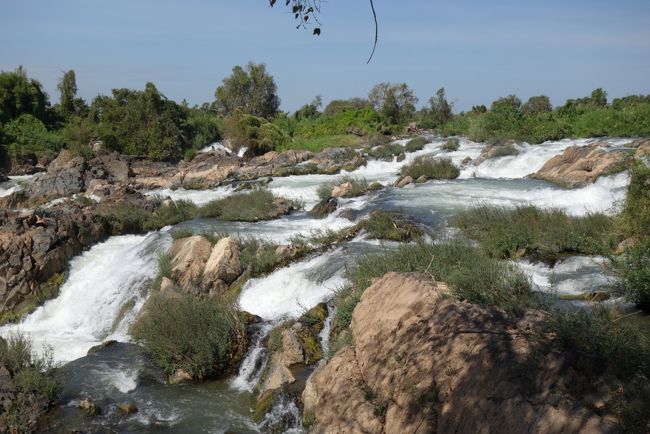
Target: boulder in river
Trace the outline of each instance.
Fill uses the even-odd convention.
[[[172,258],[172,275],[175,281],[179,282],[182,287],[186,289],[192,289],[199,282],[212,251],[212,246],[207,239],[199,235],[189,237],[175,240],[170,250],[170,254]]]
[[[333,212],[337,209],[338,205],[338,200],[333,197],[328,197],[323,199],[310,210],[309,213],[312,217],[321,218],[325,217]]]
[[[548,160],[540,170],[530,176],[531,178],[545,180],[567,188],[581,187],[594,182],[600,176],[606,175],[623,169],[629,157],[625,151],[619,150],[610,151],[602,148],[599,143],[586,146],[573,146],[566,149],[563,153]]]
[[[617,430],[613,419],[597,414],[589,404],[580,402],[579,394],[556,394],[554,390],[567,390],[575,386],[576,375],[565,375],[563,355],[535,346],[540,345],[523,332],[539,328],[544,314],[532,310],[515,322],[507,319],[499,309],[458,301],[450,297],[445,284],[433,282],[428,276],[414,273],[388,273],[365,290],[352,315],[351,330],[353,345],[340,350],[328,363],[318,367],[309,378],[302,395],[305,417],[315,422],[311,432],[327,433],[344,432],[423,433],[434,432],[475,433],[479,432],[592,433],[609,433]]]
[[[217,288],[216,294],[220,293],[239,277],[243,270],[240,259],[240,252],[238,243],[232,237],[226,237],[219,240],[212,249],[204,268],[202,280],[203,285],[208,288]]]

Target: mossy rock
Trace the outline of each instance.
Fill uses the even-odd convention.
[[[254,409],[253,420],[257,423],[261,422],[266,414],[272,409],[274,402],[274,395],[272,391],[267,391],[262,395],[257,398]]]
[[[117,408],[118,412],[124,415],[128,415],[133,414],[138,412],[138,409],[136,405],[131,401],[128,401],[117,404]]]

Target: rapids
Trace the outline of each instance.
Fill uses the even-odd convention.
[[[236,378],[228,380],[178,386],[166,386],[162,374],[146,360],[138,346],[129,344],[128,328],[147,298],[147,283],[157,274],[157,256],[169,247],[171,240],[167,228],[147,235],[111,237],[71,261],[67,278],[58,297],[47,302],[19,323],[2,327],[0,333],[5,336],[15,331],[27,333],[38,347],[50,345],[56,360],[62,363],[66,382],[65,392],[53,426],[66,429],[83,425],[68,424],[80,399],[91,398],[108,409],[94,424],[119,432],[265,432],[273,421],[288,419],[295,430],[300,431],[300,419],[295,402],[288,400],[280,402],[260,425],[251,422],[252,393],[266,361],[263,339],[273,326],[284,319],[297,317],[316,304],[330,300],[337,289],[345,285],[345,271],[358,255],[378,249],[379,242],[366,242],[361,238],[280,269],[266,276],[252,279],[242,288],[238,306],[264,320]],[[371,161],[349,174],[381,183],[389,187],[358,198],[344,199],[336,212],[321,220],[300,212],[272,221],[253,223],[224,222],[213,219],[197,219],[176,225],[198,232],[211,231],[265,238],[287,244],[293,236],[323,229],[339,229],[352,225],[358,219],[375,209],[403,210],[435,231],[447,231],[446,220],[460,209],[483,203],[510,206],[529,203],[544,207],[560,208],[575,216],[596,211],[614,213],[624,198],[629,176],[625,173],[600,178],[596,183],[579,189],[565,190],[546,182],[526,178],[548,160],[570,146],[590,144],[594,140],[565,140],[537,145],[517,144],[518,155],[490,159],[477,166],[461,164],[466,158],[477,159],[484,145],[461,138],[459,151],[443,152],[444,139],[432,138],[422,150],[407,154],[404,161]],[[539,291],[573,294],[610,286],[614,280],[607,272],[604,258],[573,257],[556,264],[554,268],[522,261],[517,262]],[[462,169],[458,180],[435,181],[399,189],[390,186],[399,176],[400,167],[418,156],[428,154],[448,157]],[[269,188],[276,194],[303,201],[307,210],[318,202],[317,189],[321,183],[335,179],[337,175],[300,175],[272,179]],[[146,192],[202,204],[232,194],[232,187],[221,187],[210,190],[157,190]],[[120,417],[115,410],[116,402],[132,400],[141,411],[134,416]],[[14,179],[0,185],[0,196],[9,194],[29,179]],[[121,341],[86,356],[87,350],[107,340]],[[608,147],[623,148],[630,140],[610,139]],[[329,345],[326,332],[320,336],[323,349]],[[224,147],[216,142],[203,151]],[[330,312],[325,330],[329,329],[334,312]]]

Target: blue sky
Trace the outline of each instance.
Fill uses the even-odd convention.
[[[586,96],[593,88],[604,87],[612,97],[650,92],[650,0],[455,0],[375,0],[380,24],[379,44],[373,62],[365,64],[373,41],[373,21],[367,0],[330,0],[322,4],[322,35],[314,38],[309,31],[297,30],[282,1],[272,10],[266,0],[54,0],[0,0],[0,69],[8,70],[24,64],[29,75],[41,81],[53,100],[57,100],[56,83],[64,70],[75,69],[80,95],[89,100],[98,93],[109,94],[114,87],[142,88],[150,80],[168,97],[178,100],[185,98],[192,104],[212,101],[215,89],[235,65],[251,61],[264,62],[275,77],[284,110],[294,110],[320,93],[324,100],[366,95],[374,83],[385,81],[409,83],[423,104],[442,85],[458,110],[466,110],[474,104],[488,104],[499,96],[515,93],[523,99],[535,94],[548,94],[556,105],[570,97]]]

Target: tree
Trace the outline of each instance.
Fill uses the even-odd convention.
[[[296,120],[307,119],[313,119],[317,117],[321,114],[319,110],[322,106],[322,97],[318,94],[310,103],[303,106],[293,114]]]
[[[521,105],[521,101],[517,96],[513,95],[508,96],[499,98],[492,103],[490,110],[493,111],[519,111]]]
[[[552,112],[552,106],[549,97],[544,95],[530,97],[526,103],[522,105],[521,110],[523,113],[530,114],[544,112]]]
[[[5,123],[17,118],[23,114],[30,114],[42,121],[46,121],[49,104],[47,94],[43,91],[42,86],[37,80],[28,78],[25,69],[20,65],[15,71],[11,72],[0,71],[0,124]]]
[[[413,116],[418,99],[406,83],[393,84],[384,82],[374,86],[369,93],[368,99],[377,111],[388,116],[387,120],[394,124],[398,124],[406,121]]]
[[[74,70],[69,70],[62,75],[57,87],[60,93],[60,103],[61,109],[64,115],[69,116],[75,112],[75,99],[77,92],[77,88],[75,72]]]
[[[280,104],[280,100],[276,93],[277,88],[273,77],[267,73],[265,64],[255,64],[250,61],[246,67],[236,66],[232,69],[232,74],[223,80],[223,84],[216,89],[215,94],[214,108],[223,116],[231,115],[238,107],[245,113],[271,120],[277,113]]]
[[[430,109],[430,116],[437,127],[438,126],[443,125],[451,119],[452,115],[452,105],[447,100],[445,95],[445,91],[444,87],[437,90],[435,97],[431,97],[429,101]]]
[[[356,98],[352,98],[344,100],[333,100],[327,105],[323,111],[325,115],[333,115],[342,112],[346,110],[367,109],[372,109],[373,105],[367,100],[362,98],[354,97]]]
[[[591,92],[591,102],[594,106],[599,107],[605,107],[607,104],[607,92],[605,91],[601,88],[597,88]]]

